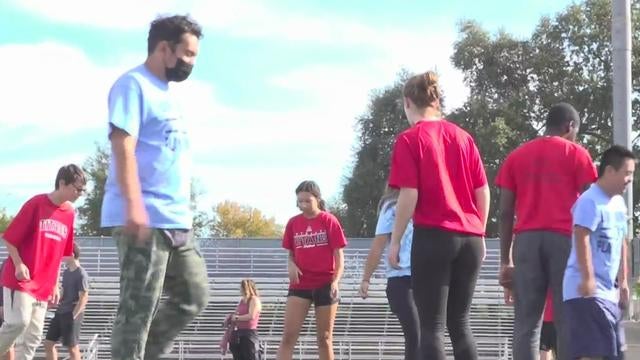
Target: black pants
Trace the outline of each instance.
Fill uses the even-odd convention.
[[[400,322],[403,331],[405,342],[405,360],[416,360],[420,359],[419,355],[420,345],[420,326],[417,309],[414,301],[413,292],[411,288],[411,276],[404,276],[402,277],[394,277],[388,278],[387,282],[386,293],[391,311],[395,314]]]
[[[259,339],[256,330],[239,329],[234,332],[231,339],[229,348],[233,356],[233,360],[259,360],[260,356]]]
[[[444,333],[445,319],[456,360],[478,360],[476,345],[469,324],[469,313],[477,279],[482,260],[482,244],[481,237],[430,228],[415,227],[411,254],[412,286],[421,326],[421,348],[422,360],[445,360],[444,341]]]

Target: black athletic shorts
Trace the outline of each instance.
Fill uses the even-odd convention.
[[[316,289],[289,289],[288,296],[293,296],[311,300],[316,307],[321,306],[333,305],[339,302],[339,296],[332,296],[331,291],[331,283]]]
[[[67,313],[56,313],[50,322],[46,337],[46,340],[57,342],[62,339],[62,345],[68,347],[79,345],[80,330],[83,318],[83,314],[78,315],[77,319],[73,319],[73,312]]]

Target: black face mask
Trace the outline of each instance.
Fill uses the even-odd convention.
[[[189,76],[193,68],[193,65],[186,62],[179,58],[178,57],[176,64],[173,68],[165,68],[165,75],[168,81],[179,82],[186,80]]]

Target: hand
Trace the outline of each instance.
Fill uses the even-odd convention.
[[[53,293],[50,298],[50,303],[54,304],[58,304],[60,297],[59,287],[56,285],[54,288]]]
[[[76,313],[75,311],[71,314],[73,314],[73,318],[74,320],[77,319],[77,318],[80,314],[80,312]]]
[[[331,284],[331,297],[335,299],[336,298],[338,297],[339,285],[337,281],[333,281]]]
[[[360,295],[362,299],[366,299],[368,296],[369,281],[364,280],[362,281],[361,281],[359,289],[359,295]]]
[[[486,240],[484,236],[481,238],[482,244],[482,261],[483,263],[486,258],[487,251],[486,244]]]
[[[233,322],[237,322],[239,317],[239,315],[235,314],[233,315],[232,316],[232,320]]]
[[[17,280],[20,281],[29,281],[30,279],[30,274],[29,270],[25,264],[21,263],[16,266],[15,275]]]
[[[504,287],[504,300],[506,305],[511,306],[514,304],[513,292],[512,289]]]
[[[288,273],[289,279],[291,284],[295,284],[299,283],[300,279],[300,276],[302,276],[302,272],[300,270],[294,262],[290,260],[288,266]]]
[[[581,296],[586,297],[590,297],[594,295],[596,288],[595,278],[592,276],[587,279],[583,279],[579,285],[578,289]]]
[[[126,234],[130,235],[135,237],[137,245],[142,245],[151,238],[151,231],[148,225],[149,223],[148,216],[143,204],[135,205],[130,207],[127,212],[127,219],[124,230]]]
[[[388,259],[389,265],[393,268],[398,269],[400,268],[399,263],[399,259],[400,243],[401,242],[392,240],[390,244],[389,243],[388,254]]]
[[[621,309],[625,310],[628,308],[630,301],[630,289],[627,282],[625,281],[618,284],[620,285],[619,292],[619,305]]]
[[[513,287],[513,280],[514,266],[512,265],[501,265],[501,267],[499,275],[499,284],[505,288],[510,289],[514,288]]]

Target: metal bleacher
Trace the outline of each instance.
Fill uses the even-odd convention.
[[[277,240],[239,240],[207,239],[200,242],[200,250],[207,263],[210,287],[210,301],[205,310],[182,332],[167,359],[231,359],[230,355],[222,357],[219,350],[219,343],[223,330],[221,325],[225,316],[233,311],[239,299],[239,282],[244,278],[255,279],[264,305],[258,334],[267,347],[267,359],[274,359],[282,332],[287,289],[286,254]],[[334,330],[334,344],[336,359],[403,359],[404,341],[399,323],[388,307],[385,292],[386,281],[381,266],[372,279],[368,299],[362,300],[357,293],[364,263],[368,250],[368,240],[351,241],[345,252],[345,273],[340,290],[341,298]],[[95,352],[95,359],[110,359],[109,339],[119,296],[119,270],[117,250],[109,238],[95,239],[77,239],[82,248],[81,263],[91,277],[90,299],[84,318],[82,333],[83,350]],[[472,304],[471,323],[481,359],[510,359],[510,339],[513,323],[513,310],[504,304],[502,290],[496,282],[499,263],[497,244],[489,239],[487,258],[483,266]],[[294,359],[317,359],[315,330],[312,309],[303,328]],[[451,356],[451,346],[447,339],[446,348]],[[44,358],[41,349],[38,358]]]

